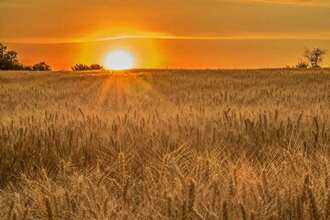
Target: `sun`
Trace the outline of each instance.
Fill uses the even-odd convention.
[[[116,70],[124,70],[133,68],[135,64],[135,60],[133,55],[128,51],[123,49],[117,49],[119,50],[114,50],[110,52],[105,56],[104,60],[104,64],[107,69]]]

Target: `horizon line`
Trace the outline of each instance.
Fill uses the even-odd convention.
[[[302,69],[294,67],[251,67],[223,68],[219,67],[191,68],[184,67],[170,68],[162,67],[164,68],[137,68],[118,70],[113,70],[109,69],[99,70],[78,71],[74,71],[69,69],[59,69],[48,71],[46,72],[99,72],[103,73],[112,72],[128,72],[155,71],[181,71],[179,70],[186,71],[228,71],[233,70],[237,71],[242,70],[300,70],[304,71],[308,70],[312,71],[319,70],[330,70],[330,66],[325,66],[327,67],[316,68],[318,69],[312,68],[306,68]],[[0,72],[33,72],[35,71],[19,70],[0,70]]]

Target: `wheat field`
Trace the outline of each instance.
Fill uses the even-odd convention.
[[[119,73],[99,72],[49,72],[43,73],[21,72],[0,72],[0,219],[47,219],[51,220],[66,219],[216,219],[316,219],[330,219],[330,70],[284,70],[218,70],[190,71],[186,70],[136,71]]]

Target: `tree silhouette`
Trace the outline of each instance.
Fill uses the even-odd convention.
[[[78,64],[74,65],[71,69],[74,71],[84,71],[89,70],[89,66],[84,64]]]
[[[45,62],[41,62],[41,63],[36,64],[32,66],[32,70],[37,71],[51,71],[51,67],[47,64]]]
[[[0,70],[29,70],[29,71],[33,70],[38,71],[47,71],[51,70],[51,67],[47,64],[44,62],[38,63],[31,67],[29,66],[25,66],[19,62],[18,57],[18,53],[12,50],[8,51],[7,52],[7,47],[0,43]]]
[[[320,68],[320,64],[322,63],[324,56],[327,52],[326,50],[318,48],[315,48],[311,50],[307,49],[305,51],[304,56],[309,62],[312,68]]]
[[[97,64],[93,64],[89,66],[85,64],[78,64],[74,65],[71,69],[74,71],[85,71],[96,70],[100,70],[104,69],[101,65]]]
[[[7,49],[7,47],[0,43],[0,59],[3,59]]]
[[[308,62],[301,60],[300,60],[296,66],[296,68],[301,69],[307,69],[309,65]]]
[[[97,64],[92,64],[91,66],[90,64],[90,69],[93,70],[100,70],[104,69],[101,65]]]
[[[7,47],[0,43],[0,69],[3,70],[17,70],[21,68],[22,66],[19,62],[17,58],[18,56],[17,52],[10,50],[12,51],[7,51]]]
[[[5,55],[4,57],[9,63],[13,64],[17,64],[19,63],[17,57],[18,56],[17,52],[10,50],[12,51],[8,51]]]

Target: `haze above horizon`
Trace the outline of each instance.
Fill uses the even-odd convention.
[[[330,2],[325,0],[192,0],[188,1],[162,0],[156,2],[151,0],[128,0],[124,1],[114,0],[87,0],[82,3],[77,0],[1,0],[0,5],[0,42],[7,43],[10,48],[19,52],[22,62],[33,63],[40,59],[50,63],[56,69],[66,69],[76,63],[101,63],[105,56],[111,51],[124,48],[134,54],[137,68],[236,68],[279,67],[294,64],[306,47],[317,47],[330,48],[330,33],[329,29],[330,11]],[[328,58],[323,65],[330,65]]]

